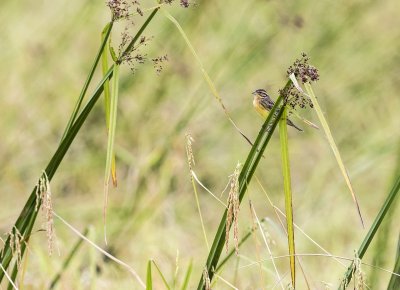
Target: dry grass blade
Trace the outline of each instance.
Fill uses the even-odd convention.
[[[6,270],[4,268],[2,264],[0,262],[0,267],[7,279],[10,283],[10,284],[14,289],[18,290],[18,288],[15,284],[11,278],[8,274]]]
[[[110,259],[127,269],[136,279],[142,287],[143,288],[145,288],[145,284],[143,282],[140,277],[133,268],[124,262],[115,257],[101,248],[82,234],[65,220],[60,216],[53,211],[53,215],[55,216],[62,222],[73,232],[82,239],[88,243]]]

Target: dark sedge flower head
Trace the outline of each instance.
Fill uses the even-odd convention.
[[[303,84],[309,82],[310,83],[313,81],[318,81],[319,79],[319,73],[318,69],[308,63],[310,59],[305,53],[302,53],[300,59],[296,59],[296,61],[288,68],[287,73],[288,76],[292,74],[293,73],[299,81],[300,80]]]
[[[124,0],[107,0],[106,3],[106,4],[110,9],[112,13],[112,19],[115,20],[128,17],[129,13],[129,5],[128,1]]]
[[[305,53],[302,53],[300,59],[296,59],[296,61],[288,68],[287,73],[288,76],[294,73],[296,79],[300,80],[303,84],[308,83],[319,80],[319,74],[318,69],[308,63],[310,59]],[[304,108],[308,107],[313,108],[313,104],[311,100],[307,96],[302,93],[292,84],[285,90],[282,89],[278,91],[284,98],[288,106],[290,106],[294,111],[297,107]]]

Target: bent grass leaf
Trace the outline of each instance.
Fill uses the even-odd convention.
[[[100,47],[93,63],[90,71],[79,96],[67,125],[61,140],[63,140],[70,129],[72,125],[75,121],[78,113],[79,111],[85,95],[90,84],[99,61],[102,54],[110,36],[113,25],[113,22],[108,22],[103,29],[102,34],[102,41]],[[103,71],[103,78],[105,73]]]
[[[251,145],[254,145],[251,141],[240,129],[232,119],[217,90],[214,83],[205,69],[200,59],[191,43],[183,29],[177,20],[169,13],[164,9],[163,10],[165,15],[177,28],[184,39],[185,42],[194,57],[200,68],[204,78],[209,86],[210,90],[220,105],[223,110],[225,115],[229,121],[235,128],[244,139]]]
[[[104,207],[103,211],[104,227],[104,231],[105,241],[107,245],[106,230],[106,214],[108,203],[108,197],[109,183],[114,153],[115,136],[117,116],[118,101],[119,89],[119,71],[120,67],[119,64],[114,64],[114,69],[112,83],[112,94],[110,102],[110,120],[108,134],[107,154],[105,170],[104,193]]]

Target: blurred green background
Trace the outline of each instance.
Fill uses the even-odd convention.
[[[177,4],[165,7],[179,22],[187,34],[235,122],[250,139],[256,138],[262,122],[251,106],[251,92],[258,88],[266,88],[275,99],[278,91],[286,82],[286,69],[304,50],[311,58],[311,63],[320,69],[320,80],[314,87],[357,193],[367,228],[371,225],[391,186],[399,160],[400,57],[399,2],[392,1],[198,1],[190,9],[183,9]],[[193,56],[176,28],[163,14],[159,13],[144,34],[154,39],[141,51],[149,58],[167,54],[169,59],[159,76],[150,62],[137,66],[133,75],[127,66],[122,68],[116,143],[118,188],[110,190],[108,218],[108,250],[133,267],[144,280],[147,260],[154,259],[170,282],[174,279],[178,251],[178,286],[191,259],[194,267],[189,289],[196,286],[208,253],[202,233],[189,173],[185,149],[185,133],[190,132],[194,139],[195,172],[205,185],[217,195],[221,194],[238,161],[244,162],[250,147],[231,125],[210,91]],[[0,229],[3,234],[10,230],[39,176],[56,149],[100,43],[100,32],[111,16],[103,1],[61,1],[1,1],[0,6],[0,73],[3,87],[0,102],[0,160],[2,165],[0,173]],[[295,120],[306,131],[301,133],[289,128],[295,222],[317,242],[332,254],[352,258],[367,231],[362,229],[353,202],[322,130],[317,131]],[[102,98],[72,145],[51,184],[55,211],[81,231],[89,225],[91,239],[103,247],[103,183],[107,141]],[[139,289],[138,283],[123,269],[84,244],[61,279],[59,289]],[[45,289],[78,238],[59,221],[55,220],[57,239],[61,255],[48,256],[45,232],[37,232],[44,220],[40,216],[31,242],[24,289]],[[236,258],[229,263],[220,275],[240,289],[271,289],[276,282],[271,261],[262,262],[265,269],[263,281],[257,266],[241,267],[269,255],[258,231],[256,237],[249,239]],[[265,227],[274,256],[285,255],[288,251],[286,238],[259,185],[253,181],[242,204],[240,215],[240,237],[253,225],[248,204],[250,198],[259,218],[268,217]],[[276,133],[256,173],[277,207],[284,208],[279,139]],[[336,288],[346,269],[331,258],[319,257],[304,257],[301,262],[312,289]],[[391,222],[384,251],[374,244],[363,260],[372,264],[375,252],[381,252],[379,266],[392,270],[399,231],[399,223]],[[223,212],[222,206],[207,193],[199,188],[201,207],[210,244]],[[322,253],[306,237],[296,231],[296,248],[298,253]],[[363,266],[368,278],[375,274],[376,289],[385,289],[390,274]],[[291,281],[287,259],[279,259],[277,264],[286,285]],[[318,122],[315,112],[305,110],[298,113],[314,122]],[[126,24],[120,23],[113,35],[113,45],[118,46],[119,33]],[[298,289],[306,289],[303,277],[298,269]],[[135,32],[144,18],[137,17],[130,31]],[[141,1],[142,9],[156,5],[154,1]],[[397,206],[392,208],[394,222],[400,217]],[[162,289],[161,279],[155,274],[156,289]],[[221,281],[214,289],[231,289]]]

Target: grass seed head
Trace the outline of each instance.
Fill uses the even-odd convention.
[[[187,159],[189,167],[189,170],[192,171],[194,164],[195,166],[195,161],[192,148],[192,143],[193,145],[194,140],[190,133],[186,133],[186,147]]]
[[[52,197],[50,185],[47,175],[45,171],[44,171],[38,182],[36,188],[36,212],[41,205],[42,209],[43,215],[45,221],[45,225],[48,247],[49,255],[52,255],[53,250],[54,232],[53,208],[52,203]]]
[[[359,290],[363,290],[364,288],[365,281],[364,274],[361,268],[361,260],[358,256],[357,251],[355,251],[355,257],[353,265],[354,283],[354,289]]]
[[[211,290],[211,282],[209,276],[209,274],[207,268],[205,268],[203,272],[203,276],[204,288],[206,290]]]
[[[22,259],[22,255],[21,244],[23,240],[23,237],[19,231],[16,227],[12,227],[14,228],[9,232],[10,242],[10,246],[13,258],[14,257],[15,257],[17,265],[17,267],[19,267],[21,263]]]
[[[238,181],[240,173],[241,165],[242,164],[238,163],[233,174],[231,175],[230,180],[230,190],[228,195],[227,206],[227,214],[225,242],[226,246],[226,250],[228,251],[229,237],[230,229],[233,224],[235,251],[237,255],[238,253],[238,216],[240,207],[239,196],[239,181]]]

